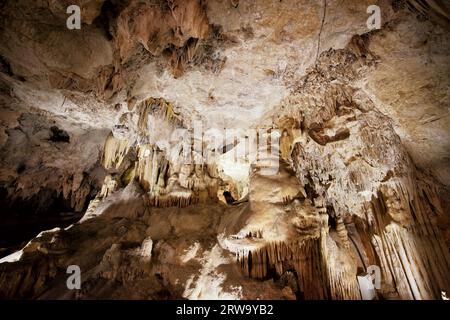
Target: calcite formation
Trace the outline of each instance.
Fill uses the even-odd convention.
[[[312,299],[357,300],[366,298],[423,300],[442,299],[450,294],[450,170],[449,66],[450,62],[450,6],[440,0],[324,1],[299,0],[279,1],[260,0],[236,1],[202,0],[89,0],[57,1],[5,0],[0,5],[0,299]],[[80,6],[81,30],[66,28],[68,5]],[[80,288],[67,286],[69,266],[77,266],[81,272]],[[373,29],[367,22],[372,4],[381,11],[380,29]]]

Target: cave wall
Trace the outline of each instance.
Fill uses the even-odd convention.
[[[377,291],[378,299],[438,299],[449,290],[449,259],[448,118],[448,11],[442,1],[392,1],[379,1],[384,19],[382,30],[367,31],[365,10],[369,2],[337,1],[239,1],[237,7],[226,1],[73,1],[82,6],[83,30],[70,33],[65,29],[65,1],[2,1],[0,31],[0,143],[0,219],[3,228],[25,230],[28,222],[34,229],[19,239],[6,240],[2,256],[23,248],[0,261],[0,298],[123,298],[146,299],[177,298],[200,299],[361,299],[357,279],[371,265],[381,266],[383,284]],[[197,137],[189,138],[194,119],[200,119],[206,128],[234,128],[243,142],[246,127],[281,129],[277,174],[264,176],[270,159],[248,160],[246,181],[235,181],[220,171],[220,163],[192,164],[187,158],[203,157],[221,146],[204,144],[200,153],[195,149]],[[72,292],[65,287],[65,270],[70,263],[80,265],[84,273],[83,290]],[[249,193],[243,199],[225,204],[217,200],[218,189]],[[39,233],[49,217],[58,215],[57,229]],[[174,135],[177,129],[184,129],[185,135]]]

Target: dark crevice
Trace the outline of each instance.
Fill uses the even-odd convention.
[[[68,143],[70,142],[70,138],[69,134],[65,131],[55,126],[52,126],[50,129],[52,134],[50,138],[51,141],[56,142],[64,142]]]
[[[0,257],[5,256],[24,246],[28,241],[36,236],[42,231],[52,229],[57,227],[64,228],[78,221],[82,216],[92,196],[88,195],[85,202],[85,206],[81,212],[74,212],[69,199],[65,199],[62,193],[58,193],[57,191],[43,188],[37,193],[31,197],[26,199],[19,198],[14,200],[9,196],[8,191],[5,187],[0,187],[0,232],[1,236],[0,241]]]

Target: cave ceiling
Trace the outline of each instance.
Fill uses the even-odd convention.
[[[170,275],[169,265],[176,265],[166,288],[176,298],[316,298],[359,299],[356,269],[374,260],[385,268],[382,296],[406,299],[435,299],[448,283],[450,233],[448,213],[450,206],[450,5],[441,0],[123,0],[42,0],[0,1],[0,209],[27,213],[31,210],[69,215],[73,212],[80,223],[59,235],[63,238],[78,231],[77,256],[89,245],[91,228],[98,222],[108,225],[102,232],[106,240],[92,249],[85,261],[96,277],[124,281],[124,266],[113,261],[118,255],[131,264],[140,255],[134,280],[156,252],[158,260],[151,267]],[[22,239],[0,242],[0,252],[11,253],[13,247],[33,256],[68,250],[65,241],[53,240],[51,231],[32,239],[32,232]],[[270,155],[262,165],[254,142],[277,130],[279,145],[271,150],[281,157],[275,178],[261,173],[274,165]],[[0,296],[60,297],[57,285],[45,293],[34,283],[23,293],[11,284],[0,267]],[[273,273],[288,283],[293,275],[295,269],[299,290],[289,285],[286,293],[265,282],[267,293],[255,294],[252,279],[266,280]],[[201,155],[219,152],[218,159],[201,166],[185,164],[186,152],[193,151],[200,140]],[[80,28],[69,28],[68,6],[80,7]],[[373,4],[381,11],[380,28],[371,28],[368,23]],[[316,280],[331,287],[327,291],[297,270],[321,270]],[[409,261],[403,271],[396,267],[406,260],[404,253],[424,257],[417,263]],[[4,214],[2,232],[22,221]],[[241,281],[231,264],[235,255],[246,278]],[[223,264],[231,284],[224,290],[224,278],[217,268]],[[297,256],[315,257],[310,264],[301,259],[285,260]],[[198,276],[176,278],[195,269]],[[27,269],[26,264],[18,260],[20,266],[11,273]],[[137,243],[141,246],[132,250],[126,246]],[[128,290],[115,297],[130,297]],[[122,227],[131,232],[116,235]],[[354,259],[353,244],[360,255]],[[211,204],[219,196],[220,206]],[[204,132],[221,133],[205,137]],[[93,289],[92,296],[104,296]],[[210,281],[213,289],[204,289]]]

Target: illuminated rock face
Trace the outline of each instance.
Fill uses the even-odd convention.
[[[442,1],[381,1],[382,29],[370,31],[366,25],[368,1],[216,1],[134,1],[6,1],[1,5],[0,52],[0,298],[237,299],[440,299],[443,292],[450,293],[449,148],[449,7]],[[70,3],[81,6],[81,30],[66,29],[66,8]],[[82,273],[81,289],[68,289],[66,268],[76,265]]]

